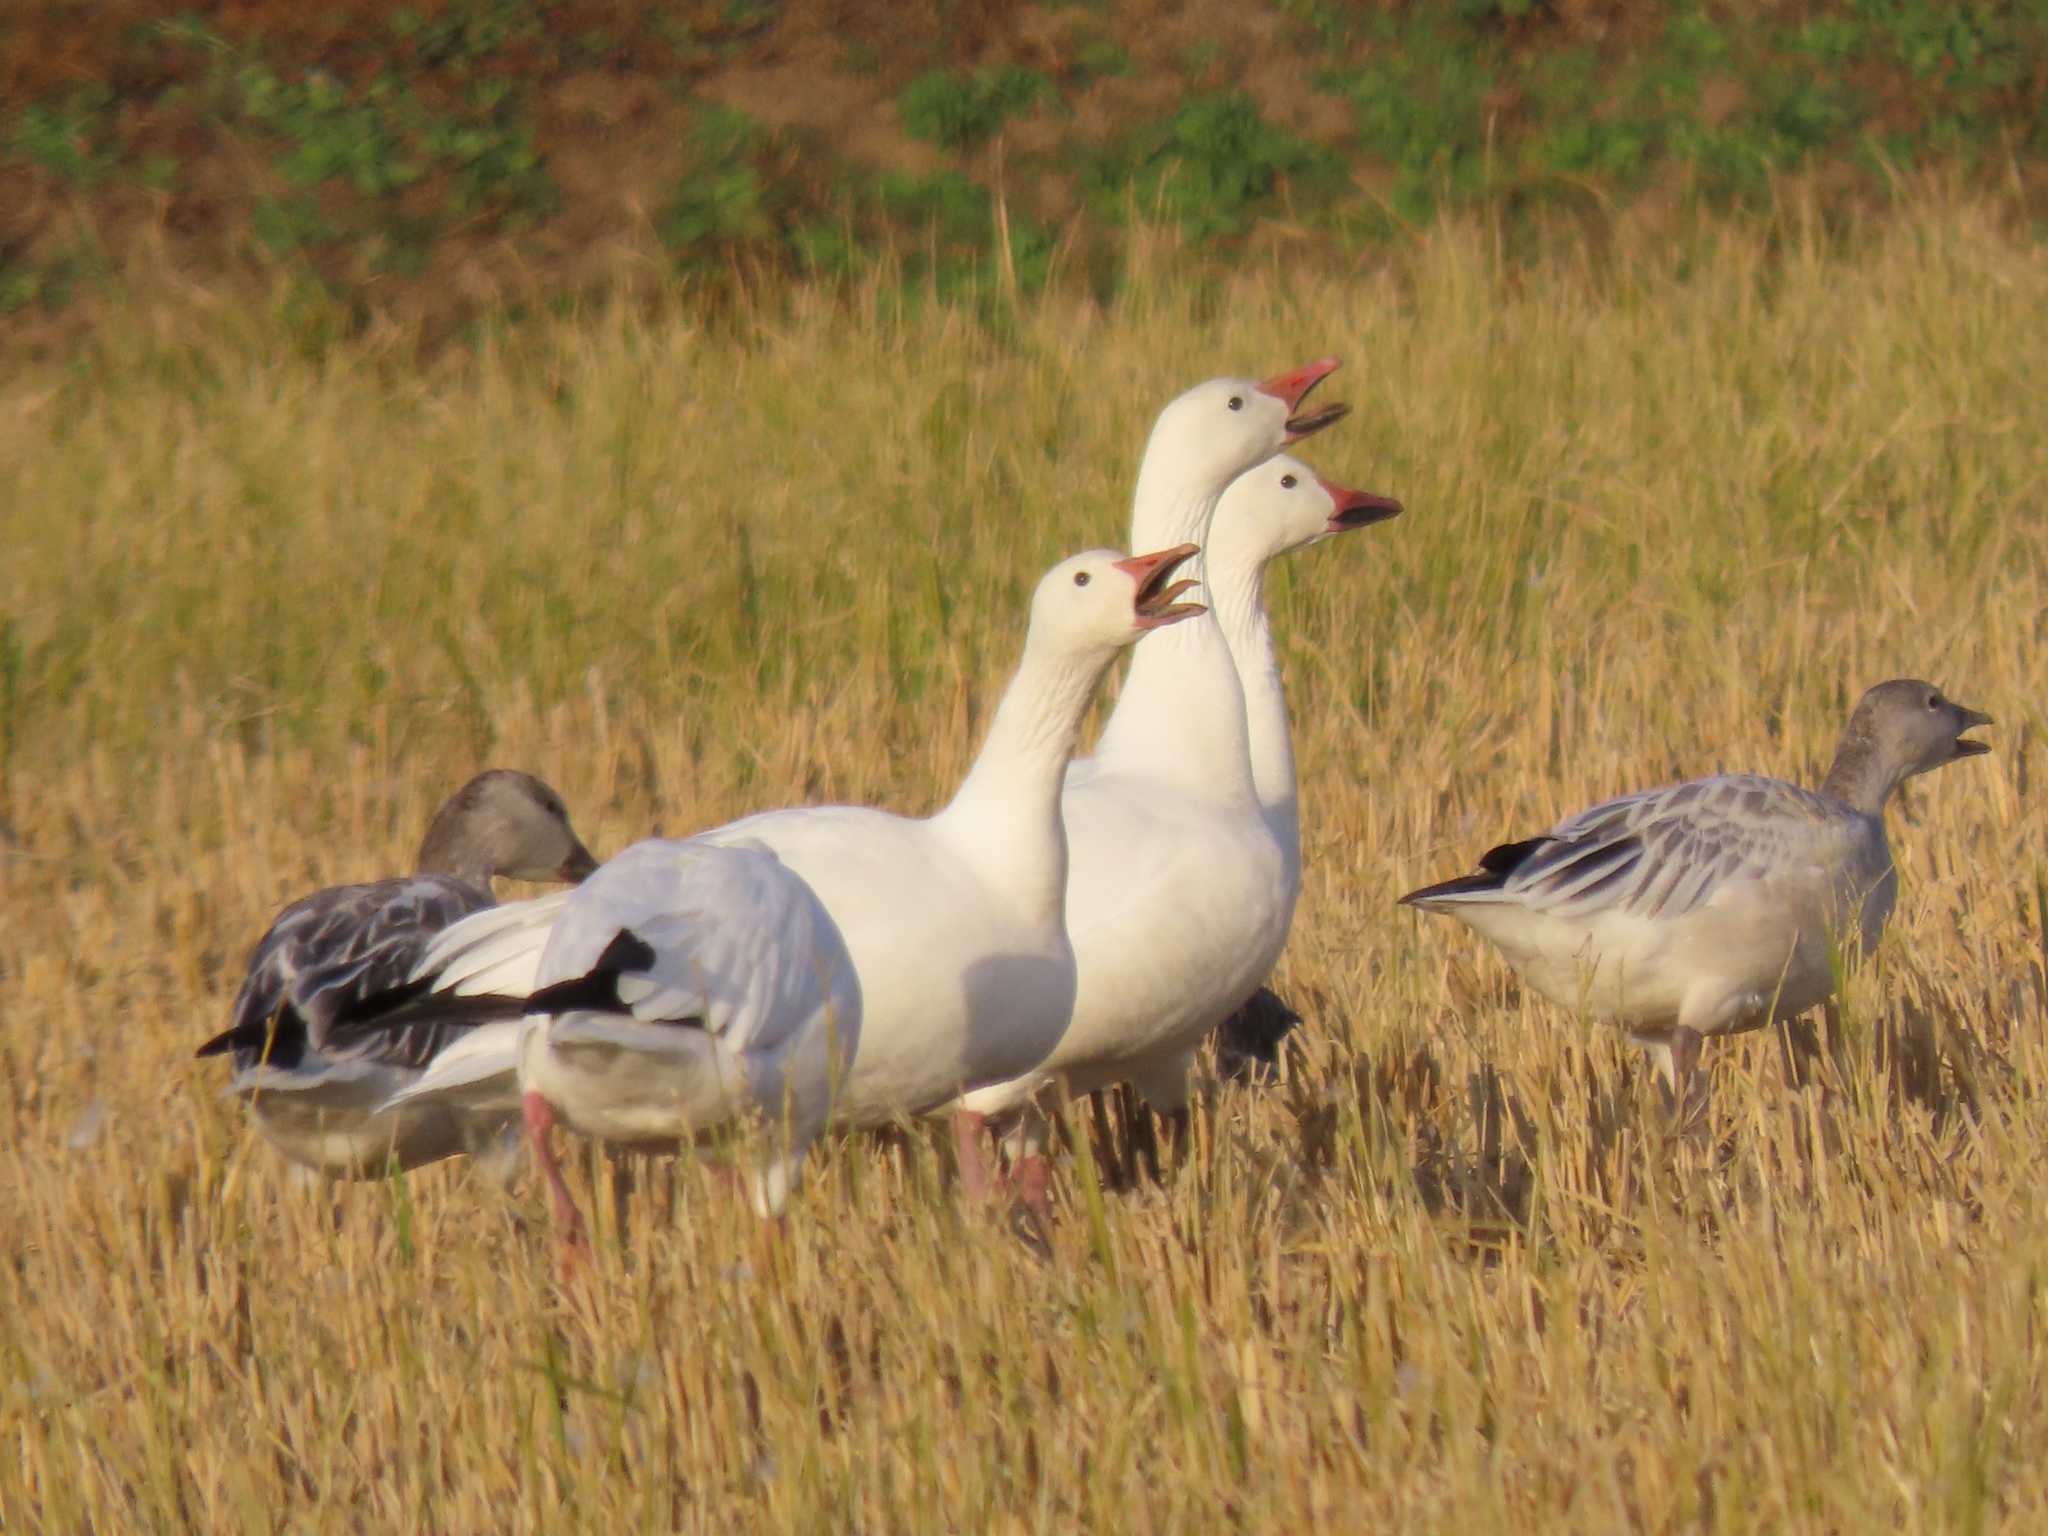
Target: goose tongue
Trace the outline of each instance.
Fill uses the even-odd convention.
[[[1393,498],[1339,486],[1319,476],[1317,481],[1334,502],[1334,509],[1327,523],[1327,532],[1336,533],[1364,527],[1400,515],[1404,509],[1401,502]]]
[[[1258,384],[1257,390],[1280,400],[1290,413],[1287,421],[1285,443],[1292,444],[1343,418],[1351,407],[1341,403],[1331,403],[1309,411],[1302,411],[1302,402],[1315,385],[1339,367],[1341,361],[1334,357],[1325,357],[1288,372],[1277,375]]]
[[[1204,611],[1203,604],[1176,602],[1179,595],[1197,584],[1192,580],[1171,581],[1172,571],[1199,552],[1199,546],[1189,543],[1149,554],[1137,555],[1115,563],[1115,568],[1132,577],[1137,585],[1134,601],[1134,619],[1140,631],[1160,628]]]

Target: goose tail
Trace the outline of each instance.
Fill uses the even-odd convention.
[[[1546,836],[1498,845],[1483,855],[1477,872],[1420,888],[1400,897],[1397,903],[1427,910],[1448,910],[1464,905],[1512,900],[1505,890],[1508,880],[1534,853],[1554,840]]]

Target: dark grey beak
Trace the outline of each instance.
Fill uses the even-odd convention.
[[[596,871],[600,864],[579,841],[557,872],[558,878],[567,883],[577,884]]]

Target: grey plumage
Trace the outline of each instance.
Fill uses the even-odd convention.
[[[386,1030],[341,1032],[340,1025],[401,999],[434,937],[458,920],[493,905],[492,877],[580,880],[596,863],[572,830],[558,794],[538,779],[508,770],[491,770],[468,782],[438,811],[423,842],[416,875],[321,890],[285,907],[254,947],[226,1029],[198,1048],[197,1056],[229,1055],[235,1072],[229,1088],[250,1102],[260,1130],[294,1160],[337,1173],[375,1173],[394,1155],[407,1167],[452,1154],[493,1129],[466,1125],[448,1114],[382,1115],[376,1109],[452,1039],[481,1021],[456,1013],[413,1018]]]
[[[1530,840],[1527,852],[1497,881],[1489,881],[1464,894],[1480,900],[1486,892],[1559,917],[1580,918],[1599,912],[1619,912],[1650,920],[1676,920],[1696,910],[1727,882],[1756,877],[1802,855],[1800,845],[1826,836],[1824,829],[1856,814],[1816,793],[1756,774],[1725,774],[1616,798],[1567,818],[1542,837]],[[1426,890],[1401,899],[1416,905],[1430,904]]]
[[[1523,980],[1555,1002],[1623,1022],[1676,1083],[1688,1074],[1702,1035],[1738,1031],[1815,1006],[1833,990],[1835,947],[1873,949],[1896,901],[1896,875],[1884,829],[1882,809],[1903,779],[1989,749],[1962,733],[1991,722],[1921,681],[1900,679],[1866,691],[1845,728],[1831,770],[1819,792],[1752,774],[1723,774],[1613,799],[1567,818],[1543,835],[1489,850],[1477,873],[1409,892],[1401,902],[1457,917],[1496,944]]]
[[[427,874],[324,889],[289,905],[273,922],[253,951],[226,1030],[198,1049],[199,1057],[228,1052],[238,1073],[266,1061],[274,1068],[298,1071],[312,1052],[330,1061],[361,1058],[414,1067],[425,1065],[446,1041],[447,1031],[427,1023],[356,1038],[343,1050],[333,1035],[359,1001],[404,987],[434,936],[462,918],[496,904],[490,891],[448,874]]]

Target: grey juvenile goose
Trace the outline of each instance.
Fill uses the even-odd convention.
[[[377,1106],[411,1080],[453,1036],[473,1026],[475,1019],[430,1020],[336,1045],[332,1032],[367,999],[386,997],[406,983],[434,937],[459,919],[494,905],[493,877],[578,882],[596,868],[555,791],[534,776],[499,768],[477,775],[444,804],[430,823],[413,876],[325,889],[294,902],[280,913],[252,952],[228,1029],[197,1049],[200,1057],[232,1052],[231,1091],[248,1101],[260,1132],[297,1163],[338,1175],[378,1175],[393,1157],[406,1168],[466,1151],[501,1128],[439,1107],[379,1112]]]
[[[1961,733],[1992,722],[1920,680],[1891,680],[1866,691],[1843,732],[1832,767],[1818,793],[1756,774],[1722,774],[1621,797],[1569,817],[1544,835],[1491,849],[1477,873],[1410,892],[1400,902],[1455,916],[1496,945],[1524,982],[1557,1004],[1623,1023],[1650,1050],[1674,1091],[1688,1081],[1704,1038],[1790,1018],[1824,1001],[1832,992],[1831,940],[1871,953],[1895,904],[1896,875],[1883,824],[1884,806],[1905,778],[1990,749]]]

